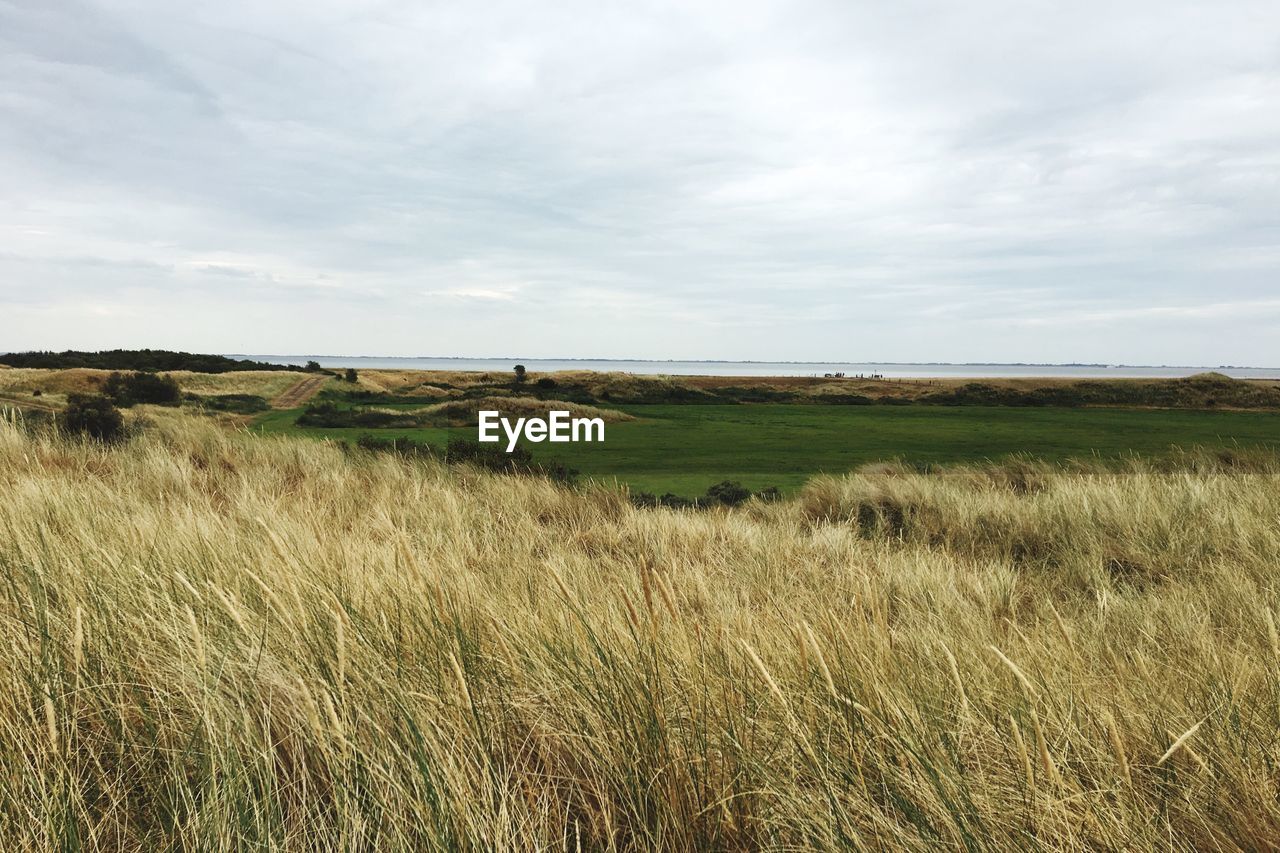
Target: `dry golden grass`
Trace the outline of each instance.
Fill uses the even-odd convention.
[[[97,393],[110,372],[79,368],[55,370],[24,368],[0,368],[0,392],[27,394],[40,389],[46,395],[61,397],[71,393]]]
[[[698,514],[633,509],[619,493],[345,453],[332,444],[231,434],[176,412],[115,450],[34,436],[0,423],[0,646],[0,834],[6,849],[732,849],[1266,849],[1280,837],[1280,660],[1275,573],[1280,557],[1280,467],[1274,458],[1194,457],[1163,469],[1063,470],[1027,463],[923,475],[893,466],[816,483],[797,501]]]
[[[54,400],[63,401],[68,393],[99,393],[111,371],[85,368],[56,369],[2,368],[0,372],[0,393],[28,394],[37,389]],[[198,373],[187,371],[172,371],[167,373],[178,382],[183,391],[202,395],[243,394],[259,395],[269,400],[308,374],[285,371],[236,371],[220,374]]]
[[[449,396],[451,392],[428,383],[445,383],[454,381],[470,383],[465,377],[474,377],[482,374],[455,373],[451,372],[385,369],[363,369],[358,372],[358,386],[366,390],[388,393],[429,397],[440,397]]]
[[[171,371],[170,375],[178,382],[183,391],[204,395],[244,394],[260,396],[270,400],[295,384],[309,374],[287,371],[235,371],[218,374],[198,373],[187,371]]]

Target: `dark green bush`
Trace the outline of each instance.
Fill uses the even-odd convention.
[[[509,472],[528,469],[532,463],[532,455],[528,449],[518,444],[511,453],[506,452],[500,443],[482,443],[462,438],[451,438],[446,446],[445,455],[449,462],[471,464],[491,470]]]
[[[705,494],[705,500],[710,504],[719,504],[727,506],[737,506],[743,503],[752,496],[752,492],[737,481],[726,480],[709,487]]]
[[[113,372],[108,377],[103,387],[103,393],[112,399],[115,405],[128,408],[141,403],[163,405],[179,405],[182,395],[178,383],[171,376],[140,372],[127,373]]]
[[[99,441],[109,443],[121,440],[125,435],[124,417],[108,397],[101,395],[91,395],[71,394],[68,399],[68,404],[61,416],[63,428],[70,433],[84,435]]]
[[[242,414],[251,414],[267,410],[271,407],[266,399],[258,395],[240,394],[215,395],[206,397],[190,394],[187,399],[198,404],[207,410],[228,412]]]

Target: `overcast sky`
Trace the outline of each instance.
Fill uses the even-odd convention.
[[[81,0],[0,0],[0,349],[143,347],[246,353],[942,361],[1050,361],[1280,365],[1280,9],[1275,0],[918,3],[802,0],[701,2],[450,2]]]

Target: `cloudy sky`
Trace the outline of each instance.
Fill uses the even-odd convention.
[[[1280,365],[1280,9],[1274,0],[941,3],[822,0],[462,2],[79,0],[0,0],[0,350],[150,346],[215,352],[497,356],[1095,362]]]

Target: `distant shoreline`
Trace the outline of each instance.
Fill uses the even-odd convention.
[[[499,361],[516,363],[521,362],[584,362],[675,364],[811,365],[815,366],[849,364],[897,366],[912,366],[974,367],[978,366],[1118,369],[1172,369],[1205,371],[1228,370],[1273,370],[1280,371],[1280,367],[1266,367],[1246,365],[1157,365],[1118,363],[994,362],[955,362],[869,361],[865,362],[738,359],[675,359],[556,357],[489,356],[479,357],[455,356],[394,356],[374,355],[218,353],[229,358],[276,359],[356,359],[396,361],[455,361],[478,362]]]
[[[1081,363],[1071,364],[903,362],[837,362],[613,359],[495,357],[491,358],[301,355],[225,354],[233,358],[247,358],[270,363],[299,364],[314,360],[326,368],[399,369],[493,372],[510,370],[517,363],[525,364],[532,373],[586,370],[654,375],[752,377],[775,376],[820,376],[842,372],[847,377],[875,375],[888,379],[955,378],[1048,378],[1081,379],[1178,378],[1206,372],[1220,372],[1237,379],[1280,379],[1280,369],[1233,366],[1114,365]]]

